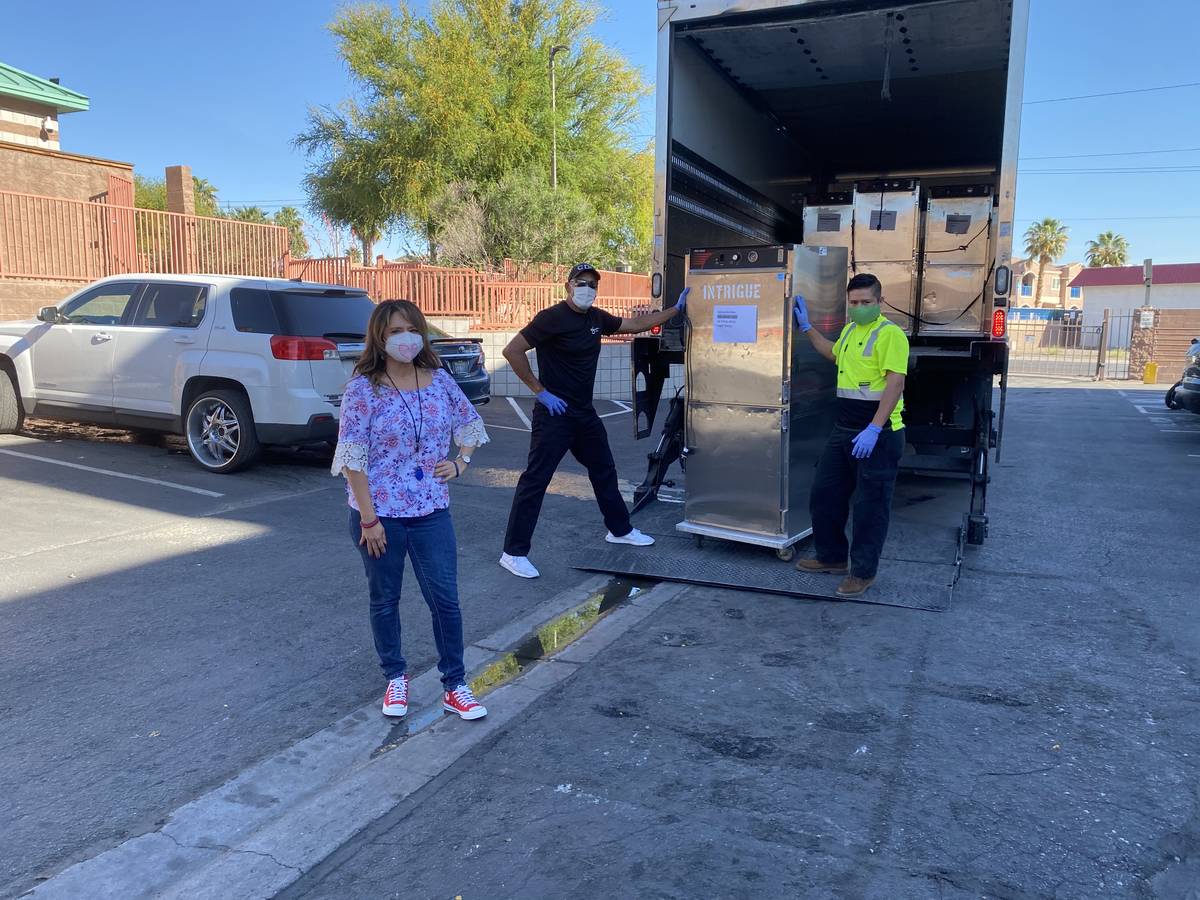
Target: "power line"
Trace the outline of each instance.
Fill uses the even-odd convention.
[[[1019,161],[1031,161],[1075,159],[1140,155],[1200,152],[1200,147],[1194,148],[1164,149],[1151,150],[1118,152],[1053,156],[1020,156]]]
[[[1200,82],[1190,82],[1177,84],[1092,94],[1043,99],[1031,101],[1024,101],[1023,105],[1031,105],[1079,100],[1132,94],[1136,94],[1161,91],[1200,86]]]

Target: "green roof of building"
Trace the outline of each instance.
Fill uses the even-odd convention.
[[[18,98],[53,108],[60,112],[83,111],[89,109],[89,101],[86,96],[63,87],[49,80],[36,76],[0,62],[0,94]]]

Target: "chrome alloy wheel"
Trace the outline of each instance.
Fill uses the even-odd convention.
[[[236,454],[241,444],[241,425],[235,412],[225,401],[217,397],[206,397],[192,406],[188,417],[186,433],[188,444],[194,458],[206,467],[217,469],[228,465]]]

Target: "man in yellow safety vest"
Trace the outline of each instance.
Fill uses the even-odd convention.
[[[874,275],[859,273],[847,285],[848,323],[833,343],[812,326],[803,297],[794,299],[794,315],[798,328],[807,335],[815,350],[838,366],[836,424],[818,463],[810,503],[816,558],[798,561],[799,572],[847,574],[836,590],[839,597],[861,596],[874,582],[889,524],[892,496],[905,440],[903,432],[903,391],[908,367],[909,343],[904,331],[881,314],[882,287]],[[853,540],[848,543],[845,532],[853,498]]]

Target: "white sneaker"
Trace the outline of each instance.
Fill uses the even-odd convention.
[[[606,541],[615,544],[624,544],[636,546],[649,546],[654,544],[656,540],[634,528],[626,535],[620,537],[614,536],[610,531],[606,537]]]
[[[513,574],[523,578],[531,579],[539,577],[540,573],[530,562],[526,556],[515,557],[505,553],[500,557],[499,564],[504,568]]]

